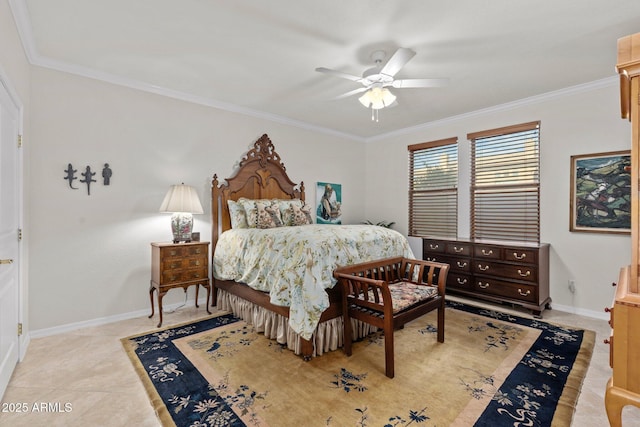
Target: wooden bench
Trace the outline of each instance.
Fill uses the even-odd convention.
[[[349,357],[352,352],[352,330],[351,319],[356,319],[377,327],[383,329],[385,340],[385,375],[390,378],[394,378],[394,354],[393,331],[407,323],[437,308],[437,342],[444,342],[445,287],[450,264],[397,257],[380,260],[337,268],[333,273],[342,288],[342,298],[344,321],[344,351]]]

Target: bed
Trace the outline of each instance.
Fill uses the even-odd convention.
[[[332,272],[338,266],[394,256],[414,258],[406,238],[396,231],[372,225],[314,225],[310,207],[306,204],[304,183],[296,184],[289,178],[284,165],[267,134],[257,140],[240,162],[233,175],[220,183],[215,173],[212,182],[212,240],[213,302],[219,309],[229,311],[253,325],[268,338],[273,339],[307,359],[341,347],[343,342],[342,312],[340,291]],[[373,331],[370,326],[363,324],[355,326],[354,337],[362,337]]]

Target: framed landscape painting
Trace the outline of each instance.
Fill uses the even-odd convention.
[[[630,209],[631,205],[631,165],[630,150],[595,154],[571,156],[571,178],[570,231],[583,232],[622,233],[630,233],[631,223]]]

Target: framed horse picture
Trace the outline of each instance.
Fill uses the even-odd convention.
[[[581,232],[624,233],[630,233],[631,223],[631,161],[630,150],[595,154],[571,156],[570,231]]]

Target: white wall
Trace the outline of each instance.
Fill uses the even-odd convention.
[[[366,145],[367,182],[366,213],[368,217],[396,221],[398,230],[406,233],[408,228],[408,160],[407,145],[457,136],[460,143],[459,220],[459,237],[469,237],[469,161],[469,145],[466,138],[467,133],[538,120],[541,120],[541,240],[551,244],[550,267],[550,282],[553,305],[564,310],[605,318],[603,310],[612,300],[614,292],[611,283],[617,281],[620,267],[630,264],[630,236],[595,233],[578,233],[569,231],[570,155],[630,149],[630,124],[620,118],[618,79],[612,78],[507,105],[441,121],[401,134],[384,137]],[[573,295],[568,289],[568,279],[575,280],[576,291]]]
[[[364,176],[363,143],[193,104],[34,66],[32,73],[33,106],[32,111],[33,130],[30,178],[31,261],[30,300],[32,331],[149,309],[150,242],[171,240],[169,215],[158,213],[159,206],[170,185],[182,182],[195,186],[205,209],[205,215],[195,215],[194,231],[201,231],[201,240],[210,240],[210,184],[214,172],[221,180],[231,175],[234,166],[262,134],[268,134],[294,182],[304,181],[309,201],[314,201],[317,180],[343,184],[344,222],[361,222],[364,214]],[[78,169],[77,177],[89,164],[97,174],[89,196],[84,185],[74,181],[79,190],[72,190],[63,178],[68,162]],[[113,173],[110,186],[103,186],[100,176],[103,163],[109,163]],[[183,292],[174,289],[164,298],[164,304],[182,302]]]

